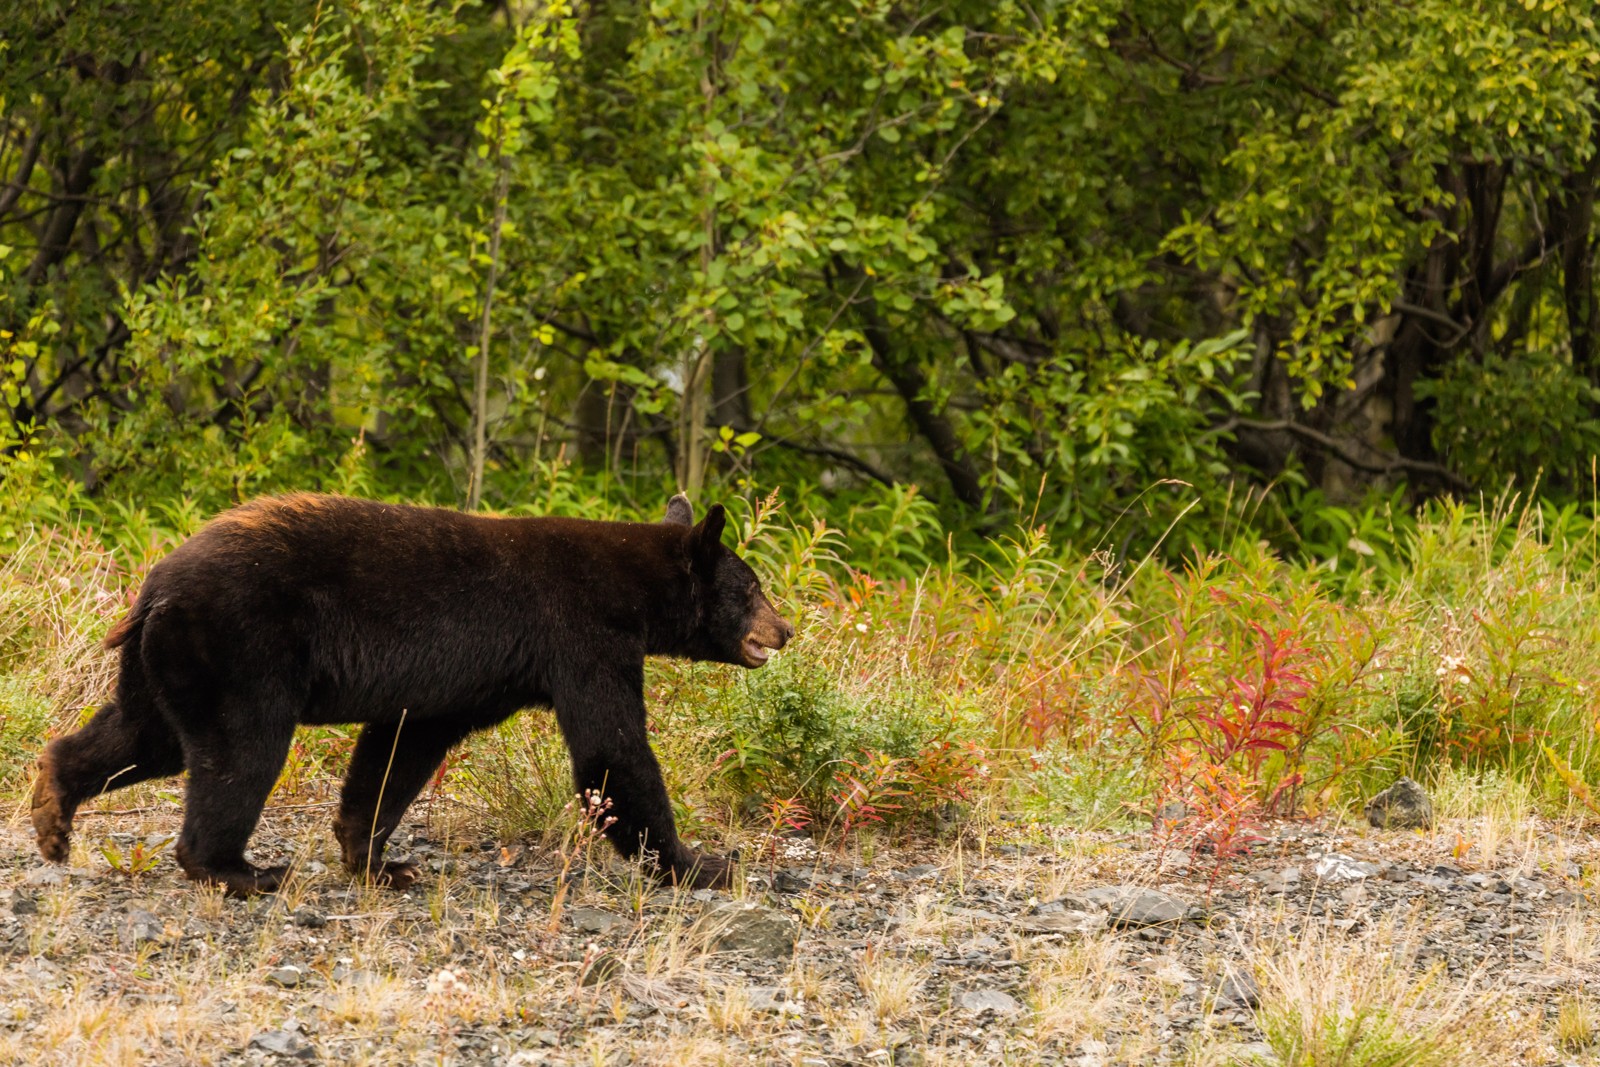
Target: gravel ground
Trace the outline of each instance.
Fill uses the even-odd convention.
[[[1378,958],[1496,1016],[1503,1063],[1596,1064],[1594,1046],[1556,1040],[1562,1001],[1593,1004],[1600,987],[1600,914],[1589,892],[1600,882],[1600,843],[1591,833],[1534,821],[1514,829],[1486,862],[1456,826],[1425,833],[1285,823],[1249,855],[1219,873],[1209,861],[1150,847],[1149,835],[1081,834],[1010,825],[957,844],[819,856],[808,841],[744,842],[752,862],[743,892],[678,894],[654,887],[600,853],[562,878],[560,854],[421,824],[394,851],[422,860],[430,875],[404,896],[352,885],[332,863],[325,811],[271,810],[253,846],[257,861],[295,860],[300,872],[280,895],[237,902],[184,882],[167,854],[136,878],[112,870],[104,853],[159,846],[177,826],[177,807],[161,801],[133,815],[83,819],[71,868],[43,864],[19,820],[0,830],[0,1063],[278,1064],[296,1062],[472,1064],[1059,1064],[1272,1062],[1258,1010],[1292,995],[1282,963],[1315,951],[1352,967]]]

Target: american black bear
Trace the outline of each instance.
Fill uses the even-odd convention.
[[[122,655],[115,696],[79,731],[51,742],[41,757],[31,816],[44,857],[65,861],[74,811],[86,798],[142,780],[189,771],[184,824],[174,853],[185,874],[240,895],[276,889],[285,869],[252,867],[243,853],[289,750],[296,724],[366,723],[355,746],[334,827],[347,868],[378,883],[405,889],[419,874],[414,866],[381,859],[400,818],[454,744],[528,706],[552,706],[569,750],[578,791],[598,790],[613,803],[607,835],[625,857],[643,853],[661,876],[697,887],[724,887],[732,873],[726,860],[694,853],[678,839],[659,766],[648,743],[643,674],[645,656],[662,655],[759,667],[794,634],[767,599],[753,570],[720,542],[726,515],[716,504],[696,526],[687,499],[674,497],[661,524],[555,518],[500,518],[304,493],[255,501],[219,516],[151,569],[133,609],[105,639]]]

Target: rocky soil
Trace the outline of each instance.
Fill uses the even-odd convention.
[[[176,826],[176,807],[163,803],[132,817],[83,819],[72,868],[44,865],[19,819],[0,829],[0,1063],[802,1064],[1057,1064],[1277,1062],[1260,1023],[1262,1006],[1296,996],[1278,963],[1302,949],[1392,959],[1396,968],[1493,1007],[1506,1063],[1596,1063],[1593,1046],[1557,1040],[1559,1004],[1600,991],[1600,918],[1592,896],[1600,871],[1600,843],[1577,829],[1529,823],[1486,855],[1482,840],[1465,846],[1460,826],[1411,832],[1290,823],[1225,870],[1176,850],[1152,848],[1148,835],[1080,834],[1013,826],[947,846],[819,856],[807,841],[746,842],[747,884],[737,895],[656,888],[597,851],[589,866],[548,850],[462,836],[425,823],[396,849],[424,862],[430,875],[405,896],[351,885],[331,864],[325,812],[272,811],[254,846],[258,861],[296,860],[301,872],[279,896],[237,902],[184,882],[166,854],[136,877],[112,870],[139,845],[157,850]]]

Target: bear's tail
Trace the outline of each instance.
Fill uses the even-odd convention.
[[[141,596],[131,611],[114,625],[104,639],[104,646],[108,649],[116,649],[128,642],[142,627],[148,611],[146,598]]]

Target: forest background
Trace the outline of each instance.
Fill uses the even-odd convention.
[[[685,746],[676,774],[729,811],[748,805],[849,830],[988,795],[1051,817],[1199,812],[1198,837],[1225,855],[1260,814],[1348,804],[1398,772],[1508,775],[1557,805],[1585,809],[1599,780],[1595,456],[1600,450],[1600,309],[1596,289],[1600,26],[1588,5],[1564,2],[1204,0],[449,3],[390,0],[142,5],[31,0],[0,12],[0,533],[5,549],[8,768],[105,694],[105,665],[91,646],[150,563],[218,509],[262,493],[308,488],[510,512],[653,518],[671,490],[734,504],[746,547],[810,633],[784,665],[683,710],[722,755],[708,767]]]

